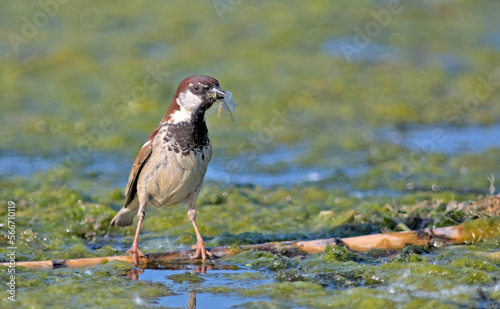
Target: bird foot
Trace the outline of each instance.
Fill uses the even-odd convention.
[[[132,255],[134,264],[137,266],[138,266],[139,262],[139,256],[142,257],[146,257],[146,255],[139,250],[138,246],[136,246],[132,245],[132,248],[127,251],[126,254],[127,255]]]
[[[208,255],[210,258],[214,258],[214,255],[209,251],[205,249],[204,243],[198,243],[196,246],[196,251],[192,256],[191,254],[191,259],[197,259],[201,257],[202,261],[206,261]]]

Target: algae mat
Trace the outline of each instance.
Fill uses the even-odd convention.
[[[15,250],[15,261],[75,258],[124,254],[132,242],[133,228],[112,230],[112,237],[103,238],[109,221],[123,203],[123,191],[135,154],[165,112],[178,82],[190,74],[206,74],[216,77],[238,103],[233,124],[228,115],[206,117],[215,150],[198,206],[198,222],[209,246],[232,246],[277,241],[342,237],[450,226],[474,220],[498,217],[498,205],[490,203],[472,208],[472,202],[496,195],[500,173],[500,91],[498,1],[350,1],[346,3],[290,1],[171,1],[167,3],[153,2],[41,1],[5,1],[0,12],[0,119],[2,126],[0,137],[0,260],[9,262]],[[246,252],[230,259],[218,261],[203,273],[194,264],[186,269],[149,269],[140,274],[125,264],[114,262],[87,269],[30,270],[17,267],[13,285],[9,268],[0,268],[2,307],[190,307],[206,308],[214,301],[223,307],[316,308],[330,307],[411,308],[494,308],[500,299],[499,262],[494,257],[499,248],[498,240],[479,241],[484,230],[479,228],[472,244],[456,247],[408,247],[400,252],[374,251],[358,255],[333,247],[325,252],[296,259],[260,252]],[[185,208],[152,209],[146,217],[140,246],[146,253],[185,249],[195,242]],[[9,293],[15,293],[16,303],[8,301]]]

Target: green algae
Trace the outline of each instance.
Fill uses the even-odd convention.
[[[275,255],[271,261],[270,262],[266,267],[270,270],[272,271],[276,271],[286,269],[292,267],[295,263],[296,265],[295,261],[283,256]]]
[[[296,269],[291,269],[289,270],[279,270],[276,272],[275,279],[279,282],[295,282],[299,281],[306,282],[315,282],[315,280],[314,279],[304,275],[300,274],[298,270]]]
[[[125,276],[127,271],[134,267],[128,263],[119,261],[112,261],[108,263],[90,268],[72,269],[38,270],[33,270],[17,266],[17,293],[16,308],[45,307],[63,307],[76,302],[80,307],[117,306],[125,308],[131,308],[138,305],[143,306],[150,304],[150,300],[159,297],[172,294],[168,287],[158,282],[130,281]],[[6,267],[0,267],[0,278],[1,282],[7,282],[9,274]],[[11,303],[3,302],[8,308]]]
[[[345,262],[353,260],[359,260],[359,257],[348,249],[346,247],[342,246],[334,245],[336,246],[331,246],[328,244],[325,249],[325,253],[321,254],[321,259],[325,261],[326,262]]]
[[[482,231],[483,239],[492,238],[486,241],[475,240],[475,245],[434,248],[418,246],[407,246],[397,254],[393,251],[378,253],[356,254],[341,246],[329,246],[324,253],[310,255],[303,259],[291,259],[284,256],[250,250],[222,260],[221,263],[254,269],[258,273],[226,275],[229,280],[250,286],[244,288],[213,285],[203,287],[211,276],[209,270],[205,276],[190,272],[169,277],[175,284],[187,283],[209,293],[247,297],[269,297],[268,305],[283,301],[291,306],[327,307],[331,304],[338,307],[367,305],[363,299],[368,299],[378,306],[412,306],[418,303],[418,292],[427,295],[427,300],[445,307],[473,303],[479,297],[475,291],[479,288],[483,289],[487,299],[495,299],[495,286],[500,276],[500,267],[498,263],[471,254],[475,252],[491,252],[499,249],[495,230],[498,219],[492,218],[470,221],[467,212],[461,212],[459,221],[469,220],[463,230]],[[263,212],[268,220],[276,221],[296,213],[295,206],[306,211],[302,214],[309,219],[302,222],[304,229],[302,233],[293,233],[293,229],[283,229],[287,234],[270,228],[267,221],[254,220],[247,225],[241,225],[210,239],[210,228],[206,242],[212,245],[239,245],[252,243],[317,237],[323,235],[334,235],[340,230],[335,224],[330,227],[325,223],[318,229],[318,219],[325,215],[321,212],[343,213],[335,207],[336,203],[327,201],[314,201],[315,195],[304,197],[297,195],[288,213],[279,198],[273,197],[273,204],[257,196],[267,195],[272,189],[259,188],[253,192],[247,188],[231,187],[218,187],[211,183],[211,194],[226,192],[229,198],[220,204],[219,214],[230,213],[243,206],[255,208],[246,215],[261,218]],[[114,255],[120,252],[113,243],[104,244],[114,238],[87,237],[83,234],[50,229],[51,222],[47,220],[47,226],[38,226],[44,221],[39,221],[29,229],[24,230],[18,242],[18,253],[28,259],[71,258]],[[135,284],[123,278],[132,265],[125,263],[110,262],[97,267],[79,270],[36,271],[20,268],[19,285],[25,295],[38,295],[38,290],[48,293],[80,293],[77,286],[82,285],[91,290],[97,287],[97,283],[87,279],[85,273],[102,278],[117,277],[104,284],[105,289],[114,289],[113,285],[123,285],[123,279],[131,286]],[[416,212],[407,203],[408,199],[404,197],[399,204],[396,216],[410,215],[414,218],[438,218],[439,214],[445,215],[458,203],[452,199],[447,202],[420,202]],[[360,216],[373,227],[390,230],[391,223],[383,219],[389,212],[379,205],[380,213],[378,217],[374,211],[359,203],[354,216]],[[20,208],[17,214],[21,220],[31,215],[37,206],[35,201],[21,200],[21,204],[33,203],[33,207]],[[160,286],[152,286],[151,297],[138,300],[147,302],[163,295],[170,295],[168,290]],[[193,233],[182,232],[178,237],[173,235],[172,241],[191,245],[195,240]],[[72,203],[64,204],[65,194],[59,195],[54,188],[50,198],[54,205],[73,207]],[[145,227],[144,238],[165,237],[165,232]],[[383,292],[396,285],[404,297],[394,300],[391,295]],[[64,284],[78,285],[70,290],[61,288],[41,289],[52,280],[56,286]],[[185,210],[181,208],[171,208],[168,215],[185,219]],[[340,226],[355,235],[359,233],[357,223],[351,222]],[[458,286],[460,292],[446,296],[433,294],[436,290],[451,291]],[[298,190],[282,188],[279,195],[292,195]],[[126,231],[122,242],[127,248],[132,240]],[[245,228],[266,230],[270,232],[237,232]],[[231,195],[244,202],[241,206],[232,204]],[[155,210],[161,219],[168,214],[163,209]],[[275,281],[261,287],[254,286],[261,281]],[[73,299],[68,297],[59,299],[58,305]],[[315,207],[300,207],[315,202]],[[94,238],[105,245],[96,246]],[[208,208],[200,205],[200,214]],[[166,222],[166,227],[174,226],[174,222]],[[276,206],[276,213],[267,210]],[[318,185],[312,191],[323,190]],[[73,192],[62,188],[59,192]],[[208,216],[203,222],[212,222]],[[191,228],[187,221],[185,228]],[[126,303],[116,299],[119,304]],[[281,295],[287,295],[286,300]]]
[[[499,179],[499,149],[446,154],[428,151],[441,145],[423,139],[424,148],[407,147],[377,137],[377,129],[395,128],[403,136],[415,126],[467,128],[468,124],[495,124],[500,114],[497,88],[472,109],[463,101],[475,93],[481,76],[487,79],[500,59],[493,29],[498,29],[495,1],[421,4],[402,1],[403,13],[391,15],[391,20],[365,48],[371,54],[371,46],[401,51],[390,63],[383,58],[348,62],[343,55],[331,56],[325,42],[342,38],[351,43],[356,29],[373,20],[373,14],[386,8],[386,3],[357,1],[347,3],[314,2],[237,4],[221,15],[210,1],[195,5],[175,1],[166,5],[151,2],[119,6],[104,3],[62,5],[55,17],[15,53],[8,42],[0,46],[2,152],[51,157],[58,165],[24,177],[13,175],[0,179],[0,203],[16,202],[17,261],[121,255],[131,244],[134,227],[111,230],[111,237],[104,239],[109,221],[124,202],[123,185],[102,176],[109,171],[87,172],[93,155],[126,156],[129,167],[137,151],[165,111],[178,82],[188,74],[202,73],[216,76],[225,90],[230,88],[239,104],[234,125],[225,118],[208,117],[215,157],[238,155],[246,161],[256,161],[256,155],[284,145],[307,150],[289,162],[285,160],[265,167],[251,163],[249,169],[276,175],[290,168],[311,166],[334,170],[328,177],[290,187],[230,186],[214,182],[205,184],[198,200],[197,221],[209,246],[231,246],[287,240],[353,236],[401,230],[400,222],[410,229],[441,227],[463,223],[468,246],[432,249],[408,246],[399,253],[390,251],[356,254],[336,245],[323,253],[296,260],[263,252],[246,251],[220,262],[250,267],[255,273],[230,275],[233,286],[207,286],[207,292],[271,299],[247,302],[245,307],[430,308],[458,308],[494,305],[500,298],[498,285],[500,263],[473,255],[499,251],[499,227],[495,212],[467,207],[488,194],[491,174]],[[111,262],[89,269],[30,270],[18,266],[18,307],[154,307],[155,298],[171,294],[170,289],[155,282],[129,281],[124,277],[131,265]],[[157,240],[148,252],[165,250],[157,243],[170,243],[176,249],[192,245],[196,239],[184,207],[148,210],[140,241]],[[23,29],[23,20],[41,12],[37,3],[11,1],[3,11],[0,33],[4,38]],[[145,97],[128,100],[146,76],[148,66],[168,72]],[[7,229],[0,229],[0,259],[7,261]],[[185,282],[206,278],[195,286],[202,291],[211,274],[188,274]],[[0,207],[0,223],[7,224],[7,207]],[[102,18],[85,20],[85,12],[97,12]],[[4,266],[0,270],[2,284],[10,279]],[[261,139],[270,127],[274,129],[269,140]],[[448,69],[443,63],[458,58],[457,63]],[[255,287],[261,279],[276,282]],[[440,54],[448,60],[431,60]],[[391,39],[403,38],[399,45]]]
[[[416,299],[409,302],[402,307],[402,308],[407,309],[418,309],[422,308],[429,309],[453,309],[458,307],[448,304],[446,304],[438,300],[434,299],[430,301],[426,299]]]
[[[275,283],[263,285],[251,290],[241,291],[242,294],[246,296],[260,296],[264,295],[274,297],[283,298],[295,296],[303,296],[305,295],[312,296],[322,291],[323,289],[320,285],[316,283],[299,281],[297,282],[289,282]]]
[[[466,242],[471,243],[476,243],[484,239],[496,239],[500,238],[500,218],[490,218],[483,220],[476,220],[465,222],[464,227],[464,233]]]
[[[409,253],[411,254],[402,255],[402,254],[392,260],[392,261],[397,262],[405,262],[409,263],[418,262],[426,262],[426,259],[417,254],[413,253]]]
[[[369,286],[384,283],[384,279],[376,276],[374,272],[368,268],[361,266],[360,267],[354,266],[349,267],[339,267],[336,269],[317,271],[316,270],[313,279],[314,279],[324,286],[327,286],[339,288],[344,288],[362,286]]]
[[[474,272],[469,272],[464,276],[460,279],[460,283],[471,285],[480,284],[488,284],[493,282],[494,281],[491,275],[485,272],[481,271],[472,271]]]
[[[247,232],[241,233],[237,235],[227,232],[223,232],[218,236],[210,241],[210,246],[232,246],[234,247],[240,245],[246,245],[264,243],[270,242],[275,240],[268,235],[262,233],[254,232]]]
[[[271,253],[259,251],[249,250],[248,251],[244,251],[234,256],[225,259],[226,262],[231,263],[237,263],[242,264],[247,263],[251,263],[254,265],[266,265],[270,263],[275,256]]]
[[[474,303],[479,296],[475,291],[481,287],[487,299],[496,299],[495,287],[500,277],[500,264],[492,260],[486,260],[471,253],[498,251],[496,235],[497,218],[470,220],[467,211],[462,211],[457,221],[467,221],[463,229],[478,233],[479,229],[487,241],[474,240],[475,245],[434,248],[418,246],[407,246],[398,253],[392,251],[362,254],[353,253],[343,246],[329,246],[324,253],[310,255],[302,259],[292,259],[281,255],[249,250],[219,261],[225,264],[251,268],[258,273],[227,275],[228,280],[248,286],[243,288],[214,285],[203,287],[211,277],[209,270],[205,276],[190,272],[169,277],[175,284],[196,285],[196,290],[225,295],[240,295],[244,297],[267,297],[272,300],[265,301],[269,306],[282,301],[291,306],[327,307],[331,304],[338,307],[351,306],[367,306],[366,298],[378,306],[413,306],[418,303],[419,293],[426,295],[428,301],[443,307]],[[218,213],[224,217],[242,207],[254,208],[245,215],[254,218],[267,216],[267,220],[253,220],[246,225],[236,219],[237,227],[228,226],[228,231],[210,239],[222,226],[209,228],[206,238],[211,245],[238,245],[271,241],[314,238],[323,235],[333,235],[342,230],[356,236],[361,231],[359,225],[368,224],[372,228],[391,230],[391,222],[382,219],[391,211],[381,203],[375,208],[379,213],[363,204],[352,204],[356,212],[348,216],[360,218],[365,222],[348,221],[338,226],[321,221],[326,210],[328,216],[336,213],[345,214],[343,206],[337,207],[334,201],[314,200],[318,194],[300,196],[301,189],[281,188],[280,196],[296,196],[293,200],[293,206],[276,196],[266,200],[262,196],[272,196],[273,189],[258,188],[253,191],[247,188],[220,186],[211,183],[210,194],[227,193],[228,198],[220,203]],[[19,255],[25,259],[71,258],[114,255],[123,252],[115,248],[114,237],[103,239],[100,233],[90,238],[81,233],[61,231],[49,216],[41,218],[28,229],[22,230],[18,244]],[[87,274],[108,280],[103,286],[114,291],[116,285],[133,287],[136,283],[123,278],[132,266],[126,263],[109,262],[100,266],[79,270],[38,271],[19,268],[19,286],[25,295],[38,297],[38,293],[80,293],[79,286],[84,286],[90,291],[97,288],[97,283],[87,278]],[[417,207],[408,203],[408,197],[403,197],[399,203],[397,198],[392,204],[397,206],[394,215],[403,219],[405,215],[422,220],[448,215],[448,211],[457,205],[456,197],[447,201],[419,202]],[[68,204],[63,201],[75,192],[62,188],[51,188],[51,195],[38,194],[44,203],[49,200],[63,211],[65,207],[74,207],[73,202],[85,197],[78,193]],[[301,223],[304,228],[300,234],[287,227],[280,234],[278,229],[272,229],[269,223],[294,215],[299,210],[303,210],[302,216],[309,218]],[[176,229],[168,216],[186,220],[185,229],[191,228],[185,214],[185,209],[175,207],[167,210],[155,209],[148,214],[160,214],[149,222],[154,222],[160,218],[165,227]],[[23,199],[21,194],[19,204],[33,206],[19,208],[18,217],[24,221],[39,209],[36,200]],[[163,295],[170,295],[170,291],[163,286],[152,285],[152,290],[136,300],[148,302]],[[191,245],[195,240],[193,233],[182,232],[179,236],[170,235],[172,242]],[[169,234],[154,227],[144,227],[143,239],[164,237]],[[403,297],[396,300],[384,291],[393,287],[401,290]],[[127,248],[132,239],[127,231],[121,243]],[[245,229],[267,230],[268,232],[237,232]],[[73,300],[69,296],[58,300],[57,305]],[[315,185],[310,192],[329,191]],[[452,291],[457,286],[460,292],[444,296],[445,291]],[[54,282],[55,288],[45,289],[46,282]],[[202,224],[218,221],[207,216]],[[62,284],[76,285],[71,289],[61,288]],[[203,213],[208,207],[201,205],[198,212]],[[475,210],[480,216],[487,208]],[[243,204],[237,205],[231,201],[232,197]],[[256,287],[260,281],[272,282]],[[116,299],[116,304],[125,304],[124,300]],[[4,269],[3,281],[9,279]],[[21,303],[32,304],[21,297]],[[85,221],[87,214],[82,214],[80,218]],[[301,207],[312,203],[315,207]],[[268,211],[275,206],[276,212]],[[123,290],[116,290],[116,296]],[[444,292],[436,296],[438,290]],[[100,204],[102,208],[111,207]]]
[[[297,301],[298,304],[306,306],[310,306],[320,308],[350,308],[354,307],[359,308],[395,308],[395,302],[389,299],[382,298],[382,291],[376,291],[365,288],[354,288],[352,289],[328,295],[322,295],[318,293],[313,297],[306,299],[302,298]]]
[[[426,246],[409,245],[404,247],[399,254],[390,261],[395,262],[405,262],[409,263],[416,262],[426,262],[426,261],[425,257],[420,255],[427,253],[430,253],[430,248]]]
[[[229,277],[237,282],[243,281],[256,280],[265,280],[270,278],[269,274],[258,272],[245,272],[241,273],[238,273],[234,274],[230,273],[225,275],[225,276]]]
[[[470,268],[478,270],[489,271],[499,271],[500,267],[491,262],[491,261],[476,257],[462,257],[452,261],[450,265],[454,267],[462,269],[463,268]]]
[[[296,262],[284,256],[280,255],[274,255],[270,253],[266,252],[256,251],[252,250],[248,250],[241,253],[235,256],[225,259],[226,262],[231,263],[243,263],[247,266],[251,266],[255,268],[260,268],[264,267],[272,271],[276,271],[286,269],[291,267],[296,264]]]
[[[104,277],[108,276],[124,276],[128,273],[127,272],[133,269],[133,265],[123,261],[114,260],[103,263],[102,264],[95,268],[90,268],[89,270],[94,273],[100,275]]]
[[[172,280],[175,283],[182,283],[186,282],[190,284],[195,284],[203,282],[204,280],[206,280],[196,273],[192,271],[191,272],[187,272],[180,274],[174,274],[167,277]]]

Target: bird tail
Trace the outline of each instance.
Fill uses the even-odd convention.
[[[110,223],[110,227],[113,226],[118,226],[120,227],[132,225],[134,217],[136,216],[138,211],[139,205],[137,199],[133,199],[129,204],[125,206],[121,209],[118,212],[111,221]]]
[[[134,217],[137,215],[138,209],[132,209],[123,207],[114,217],[110,222],[110,226],[117,226],[119,227],[128,226],[132,225]]]

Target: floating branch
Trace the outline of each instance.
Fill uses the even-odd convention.
[[[229,247],[216,247],[209,249],[216,257],[232,256],[246,250],[256,250],[286,255],[290,257],[300,255],[324,252],[327,245],[342,245],[353,251],[365,252],[371,249],[401,249],[408,245],[421,245],[435,247],[480,242],[478,241],[500,237],[500,218],[490,218],[470,221],[454,226],[440,228],[369,235],[345,238],[334,238],[305,241],[290,241],[240,246],[235,248]],[[94,266],[113,260],[119,260],[133,263],[131,256],[111,256],[105,257],[40,261],[17,262],[16,265],[37,269],[74,268]],[[143,268],[153,267],[161,263],[201,263],[201,260],[193,260],[189,257],[195,250],[180,251],[148,254],[144,257],[140,257],[138,267]],[[10,263],[0,263],[0,264],[7,267]]]

